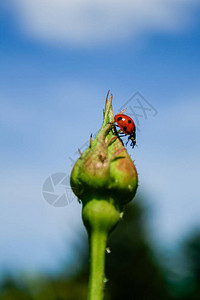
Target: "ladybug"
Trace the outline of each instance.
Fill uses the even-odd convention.
[[[128,138],[128,140],[126,144],[128,144],[129,140],[131,140],[131,145],[133,149],[136,144],[136,129],[134,121],[128,116],[124,114],[116,114],[114,117],[114,119],[121,131],[122,131],[124,135],[120,135],[123,136],[129,135]]]

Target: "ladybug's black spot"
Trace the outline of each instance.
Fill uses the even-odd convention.
[[[123,131],[126,131],[127,129],[127,127],[125,125],[123,128]]]
[[[122,117],[118,117],[117,120],[118,121],[122,120]]]
[[[129,125],[131,122],[130,118],[128,121]]]

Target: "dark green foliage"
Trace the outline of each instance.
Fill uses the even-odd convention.
[[[187,296],[182,299],[187,300],[195,300],[200,299],[200,232],[195,232],[192,237],[188,239],[188,240],[185,244],[185,254],[187,266],[190,273],[190,277],[188,281],[188,288],[190,292]]]
[[[111,250],[111,254],[107,256],[107,270],[106,274],[109,279],[107,286],[107,290],[112,294],[111,299],[119,300],[124,299],[131,300],[133,299],[138,300],[149,299],[147,300],[166,299],[170,299],[167,295],[166,285],[162,271],[157,262],[155,261],[154,256],[151,250],[144,230],[143,229],[143,209],[136,203],[135,203],[128,206],[123,220],[122,221],[110,237],[109,244]]]
[[[25,286],[17,284],[15,281],[8,277],[6,279],[5,277],[1,285],[0,299],[3,300],[19,300],[17,299],[24,300],[32,300],[32,298],[30,294],[30,292]]]

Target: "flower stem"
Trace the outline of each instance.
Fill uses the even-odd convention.
[[[90,272],[89,291],[88,300],[102,300],[103,298],[103,288],[105,261],[105,253],[107,238],[107,234],[108,233],[97,230],[95,230],[91,232],[90,241],[90,253],[91,257]]]
[[[89,235],[90,247],[90,278],[89,285],[88,300],[102,300],[103,298],[104,277],[105,261],[105,252],[108,235],[118,223],[120,218],[120,212],[118,208],[113,204],[113,199],[111,198],[106,200],[102,199],[92,199],[86,203],[83,207],[83,220],[86,227]]]

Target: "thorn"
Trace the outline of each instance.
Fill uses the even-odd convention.
[[[81,157],[82,153],[80,149],[79,148],[78,151]]]
[[[111,90],[108,90],[106,98],[106,104],[107,104],[110,91]]]
[[[92,147],[92,141],[93,143],[92,138],[92,133],[90,136],[90,147]]]

